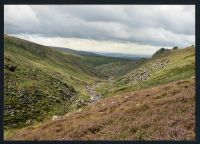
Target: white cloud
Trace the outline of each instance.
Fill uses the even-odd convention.
[[[35,26],[39,24],[39,21],[36,16],[34,11],[32,10],[30,6],[24,5],[5,5],[4,8],[5,13],[4,14],[4,20],[6,24],[11,24],[15,26],[20,27],[24,25],[27,26]]]
[[[77,46],[77,41],[81,41],[82,46],[87,42],[84,40],[89,40],[92,42],[88,42],[86,49],[89,47],[89,43],[92,44],[96,43],[96,48],[98,47],[102,50],[111,49],[106,47],[113,46],[114,42],[119,45],[123,43],[128,47],[121,46],[121,51],[125,50],[129,52],[128,43],[130,43],[141,47],[149,46],[145,49],[151,50],[150,47],[174,47],[172,46],[184,47],[195,43],[195,5],[5,5],[5,20],[4,24],[5,32],[9,34],[32,36],[32,40],[36,40],[36,36],[40,39],[47,39],[45,41],[52,45],[59,44],[55,39],[59,39],[59,43],[63,39],[71,40],[74,44],[67,45],[67,47],[73,48],[73,46]],[[137,48],[132,46],[132,50]],[[74,41],[71,39],[77,39]],[[63,42],[62,46],[65,46]],[[105,43],[105,46],[101,45]],[[112,45],[108,44],[113,43]],[[141,51],[143,51],[142,47]]]

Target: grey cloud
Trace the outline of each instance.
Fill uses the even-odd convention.
[[[51,6],[48,5],[44,6],[26,6],[27,11],[31,11],[25,15],[21,14],[21,17],[16,18],[14,13],[17,9],[17,5],[14,10],[9,7],[5,9],[5,32],[12,34],[36,34],[47,37],[71,37],[88,39],[130,42],[159,46],[184,46],[188,44],[194,43],[195,35],[194,37],[195,29],[195,25],[194,6],[130,6],[120,5],[114,6],[110,5],[88,6],[87,5],[77,6],[70,5],[66,6]],[[24,13],[22,9],[20,13]]]

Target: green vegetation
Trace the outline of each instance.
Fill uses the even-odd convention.
[[[139,63],[132,71],[125,75],[115,79],[111,84],[103,85],[104,86],[98,88],[97,91],[104,91],[104,95],[105,97],[110,96],[117,94],[123,93],[126,91],[131,91],[151,87],[162,84],[178,80],[185,79],[189,78],[195,75],[195,49],[192,47],[187,47],[189,48],[170,50],[168,51],[160,54],[149,59]],[[145,73],[146,71],[147,75],[145,76],[141,74]],[[107,93],[105,89],[107,86]]]
[[[138,64],[139,63],[141,62],[137,61],[139,62],[135,61],[123,61],[121,62],[115,62],[107,64],[103,64],[99,66],[95,67],[95,68],[98,72],[103,74],[104,75],[115,78],[117,78],[124,75],[128,73],[135,68]]]
[[[195,140],[195,84],[194,79],[190,79],[177,81],[155,87],[133,92],[129,92],[118,96],[105,98],[94,105],[89,106],[80,112],[76,112],[70,113],[70,116],[66,116],[56,121],[52,121],[46,122],[36,127],[31,126],[21,129],[8,138],[7,136],[7,140]]]
[[[5,43],[4,50],[4,89],[5,92],[4,97],[5,106],[4,119],[4,126],[6,129],[26,126],[34,123],[38,121],[42,121],[49,118],[53,115],[61,115],[76,108],[76,100],[79,101],[78,99],[89,100],[90,98],[84,88],[87,85],[99,80],[104,76],[98,74],[90,65],[97,65],[105,62],[106,63],[116,61],[120,61],[120,59],[105,58],[101,56],[95,61],[95,57],[93,56],[87,58],[83,56],[76,56],[72,54],[64,54],[44,46],[43,46],[10,36],[4,35],[4,42]]]
[[[85,111],[85,106],[93,102],[91,97],[98,95],[102,98],[109,97],[112,102],[115,98],[116,95],[124,96],[125,92],[129,92],[157,86],[179,80],[184,80],[190,78],[195,75],[195,50],[193,46],[182,49],[176,49],[168,50],[162,49],[155,53],[152,58],[137,60],[137,61],[106,57],[90,53],[87,53],[70,50],[66,52],[62,51],[58,51],[55,49],[6,35],[4,35],[4,120],[5,138],[15,134],[18,129],[29,126],[38,126],[38,123],[50,120],[55,115],[63,115],[67,113],[76,112],[77,109]],[[150,128],[149,124],[144,123],[144,125],[141,125],[142,130],[134,126],[126,130],[126,127],[123,127],[123,133],[116,134],[111,136],[112,139],[125,139],[131,133],[135,134],[136,139],[140,140],[148,137],[144,130]],[[180,92],[187,87],[184,83],[179,82],[179,87],[170,91],[166,90],[153,98],[155,100],[164,100],[169,94],[174,95]],[[94,134],[102,130],[104,125],[110,124],[114,121],[105,118],[106,122],[99,125],[89,127],[87,131],[89,131]],[[109,102],[107,102],[108,108],[99,110],[102,112],[106,111],[109,113],[115,112],[117,105],[111,106]],[[147,103],[139,107],[141,111],[149,111],[150,106]],[[119,118],[119,123],[126,125],[128,119],[123,119],[123,123]],[[188,102],[184,97],[181,102]],[[92,118],[96,114],[92,114],[88,119]],[[131,109],[135,112],[135,107]],[[116,111],[116,115],[120,113]],[[87,117],[87,115],[82,116]]]

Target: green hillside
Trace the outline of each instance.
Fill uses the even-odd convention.
[[[75,56],[75,55],[69,53],[65,54],[44,46],[24,40],[9,36],[4,35],[4,75],[5,79],[4,83],[5,97],[5,103],[4,124],[5,128],[11,128],[16,127],[23,126],[30,121],[33,123],[36,121],[41,121],[51,116],[56,114],[60,115],[68,111],[74,107],[76,108],[75,100],[80,99],[89,99],[88,95],[83,86],[93,83],[101,78],[104,78],[104,76],[100,74],[91,67],[91,65],[97,65],[100,63],[108,62],[112,62],[117,60],[120,61],[120,59],[105,58],[101,56],[95,61],[95,57],[91,57],[86,58],[80,55]],[[92,59],[93,63],[86,63]],[[75,102],[75,106],[73,105]]]
[[[97,88],[97,91],[104,91],[104,96],[111,96],[117,94],[122,93],[126,91],[130,91],[137,90],[154,86],[170,82],[177,80],[186,79],[191,77],[195,75],[195,49],[192,45],[191,47],[183,48],[184,49],[167,50],[164,52],[152,57],[153,58],[143,60],[138,62],[136,63],[138,63],[131,71],[124,75],[115,79],[110,83],[108,83]]]
[[[72,55],[79,58],[84,62],[88,64],[88,65],[92,67],[96,67],[101,65],[103,64],[107,64],[117,62],[128,62],[132,60],[130,60],[121,58],[107,57],[103,56],[90,52],[80,51],[74,50],[67,48],[49,47],[51,48],[61,52],[67,55]]]
[[[117,79],[117,78],[126,74],[130,72],[143,62],[143,60],[132,60],[128,61],[114,62],[111,63],[105,64],[103,64],[94,68],[98,71],[98,72],[109,77],[112,77]]]
[[[4,124],[5,128],[11,128],[15,127],[24,126],[29,121],[33,122],[40,121],[44,119],[53,113],[58,113],[63,111],[64,108],[66,112],[67,104],[73,96],[77,94],[78,87],[74,88],[76,83],[80,85],[84,84],[83,80],[88,83],[91,78],[86,74],[91,72],[87,69],[78,68],[78,66],[73,60],[75,61],[75,59],[67,58],[62,54],[47,48],[43,46],[9,36],[5,36],[4,39],[4,82],[4,88],[5,94],[4,101],[5,103],[4,108]],[[63,104],[63,108],[59,107]],[[72,80],[73,77],[76,80]],[[73,63],[69,63],[72,61]]]
[[[115,101],[116,95],[120,95],[123,99],[124,93],[144,89],[151,88],[176,81],[184,81],[195,75],[195,48],[192,46],[180,49],[162,49],[157,52],[150,58],[135,60],[129,60],[99,56],[94,54],[72,51],[61,51],[24,40],[6,35],[4,35],[4,121],[5,137],[9,136],[16,130],[29,126],[36,126],[40,123],[51,120],[54,115],[62,116],[67,113],[76,112],[77,110],[84,111],[85,107],[92,105],[90,110],[96,109],[96,102],[105,100],[103,99],[109,96],[110,101]],[[110,103],[108,101],[107,106],[108,111],[112,113],[112,107],[109,107]],[[90,120],[98,112],[90,113]],[[108,117],[105,121],[109,121],[113,117]],[[119,139],[123,137],[123,132],[121,136],[117,136]],[[191,91],[194,89],[194,81],[193,84]],[[112,139],[115,139],[115,135],[113,135]],[[131,108],[130,105],[125,108]],[[116,110],[116,114],[120,110]],[[122,124],[121,122],[116,124]]]

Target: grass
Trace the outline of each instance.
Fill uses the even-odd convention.
[[[190,47],[184,49],[172,50],[152,58],[139,61],[132,61],[93,55],[82,55],[59,52],[50,48],[9,36],[4,36],[4,88],[4,123],[5,137],[10,138],[14,135],[16,139],[20,138],[25,139],[65,139],[69,140],[84,139],[123,140],[123,139],[146,140],[159,138],[162,139],[195,139],[194,131],[192,131],[194,119],[183,118],[186,115],[193,116],[194,88],[194,82],[189,78],[195,75],[195,49]],[[134,77],[138,72],[139,74],[147,69],[151,69],[153,64],[163,63],[163,57],[169,61],[164,68],[151,71],[149,77],[145,80],[140,81],[136,84],[130,85],[130,77]],[[87,85],[95,85],[100,84],[96,89],[96,92],[103,96],[103,100],[97,104],[86,107],[81,104],[90,100],[90,96],[84,87]],[[73,113],[63,122],[67,125],[50,121],[53,115],[64,115],[67,113]],[[113,77],[112,82],[104,79],[109,77]],[[168,124],[169,118],[167,116],[172,117],[172,123]],[[178,111],[174,105],[181,107]],[[177,117],[173,117],[173,113],[177,113]],[[150,88],[147,90],[139,91],[137,90]],[[180,126],[175,121],[181,121]],[[165,125],[165,128],[155,124]],[[170,84],[162,86],[159,85],[170,83]],[[76,112],[78,108],[81,112]],[[27,132],[25,127],[29,127]],[[29,130],[31,133],[28,137]],[[183,80],[175,83],[178,80]],[[174,126],[171,129],[170,125]],[[43,125],[46,121],[48,123]],[[138,91],[134,93],[130,92]],[[19,132],[17,131],[22,128]]]
[[[4,89],[5,93],[4,98],[5,105],[4,121],[4,125],[5,129],[9,129],[23,127],[31,124],[26,124],[27,121],[30,120],[34,123],[38,121],[42,121],[46,119],[50,119],[54,114],[60,115],[65,113],[72,108],[73,98],[77,99],[77,95],[81,95],[86,99],[84,91],[82,88],[85,84],[93,82],[97,78],[90,76],[93,75],[87,68],[87,65],[80,62],[80,66],[74,62],[79,58],[66,56],[60,53],[43,46],[31,43],[12,37],[6,36],[4,39],[5,44],[4,59],[5,66],[4,71]],[[16,71],[10,71],[9,68],[12,67],[16,67]]]
[[[139,62],[137,64],[137,61],[129,60],[130,61],[126,60],[128,61],[117,62],[113,62],[108,64],[105,64],[95,67],[95,69],[104,75],[108,76],[109,78],[109,76],[115,78],[117,78],[124,75],[128,73],[136,67]]]
[[[104,76],[98,73],[93,67],[110,62],[125,61],[124,59],[112,58],[92,55],[88,56],[59,52],[50,48],[34,43],[28,41],[5,35],[4,36],[4,61],[5,65],[4,72],[5,78],[4,83],[5,97],[4,101],[6,110],[4,114],[4,127],[7,129],[27,126],[26,122],[30,119],[34,122],[50,119],[54,115],[60,115],[76,108],[76,101],[82,100],[87,101],[91,99],[85,89],[85,85],[92,84],[96,81],[100,81]],[[16,67],[16,71],[9,71],[10,67]]]
[[[190,47],[185,49],[175,50],[173,53],[167,54],[164,57],[169,60],[169,63],[162,69],[155,71],[151,72],[150,75],[149,79],[140,82],[134,85],[129,86],[131,85],[125,83],[124,81],[126,78],[127,80],[130,75],[135,74],[131,72],[126,75],[115,80],[115,82],[108,88],[112,90],[112,91],[104,94],[105,96],[106,97],[125,92],[130,91],[142,89],[170,82],[178,80],[185,79],[189,78],[195,75],[195,56],[194,58],[195,49]],[[141,65],[138,66],[134,71],[141,69],[141,67],[147,67],[152,65],[159,57],[155,58],[157,59],[152,59],[147,61]],[[104,89],[104,87],[100,87],[99,90]]]
[[[37,127],[30,127],[21,129],[17,133],[5,139],[14,140],[85,140],[194,140],[195,138],[195,83],[193,79],[186,79],[184,84],[180,85],[181,80],[147,89],[133,92],[124,93],[124,94],[113,97],[106,98],[94,105],[90,105],[80,112],[74,112],[70,115],[56,121],[49,121]],[[181,90],[173,94],[174,90]],[[182,86],[187,84],[187,88]],[[159,96],[163,96],[158,99],[156,98]]]

